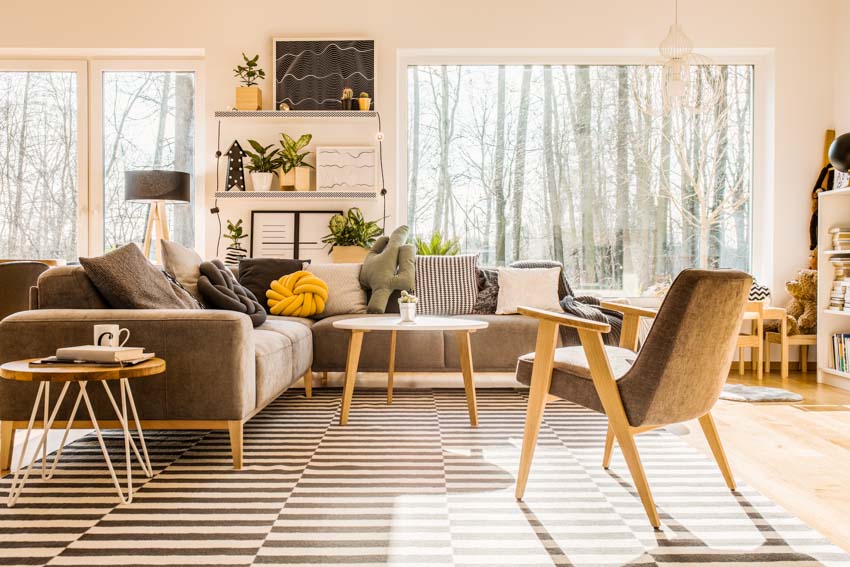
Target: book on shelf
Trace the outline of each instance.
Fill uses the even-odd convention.
[[[831,368],[844,372],[850,372],[850,333],[832,334],[832,341],[833,355],[831,363]]]

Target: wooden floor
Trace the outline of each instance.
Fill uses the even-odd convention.
[[[850,412],[850,392],[815,383],[815,372],[807,374],[794,373],[784,382],[776,371],[766,377],[762,385],[785,388],[804,396],[803,402],[760,404],[720,401],[713,413],[734,474],[772,499],[826,536],[831,541],[850,552]],[[460,374],[414,374],[400,373],[395,376],[395,385],[399,388],[432,387],[462,387]],[[691,422],[667,428],[707,454],[709,450],[698,424]],[[517,386],[512,374],[482,374],[476,375],[476,387]],[[358,386],[383,388],[386,384],[386,374],[358,374]],[[342,373],[332,375],[324,384],[319,373],[314,380],[314,387],[342,385]],[[728,380],[732,383],[760,384],[750,373],[739,377],[736,368]],[[51,432],[50,449],[56,449],[59,432]],[[23,435],[16,439],[20,444]]]
[[[784,388],[800,394],[805,399],[798,403],[748,403],[719,401],[713,413],[734,474],[812,526],[837,545],[850,552],[850,392],[816,383],[816,373],[793,373],[783,382],[775,372],[767,376],[761,385]],[[669,429],[708,454],[709,449],[697,423],[692,422]],[[729,382],[758,385],[759,381],[749,374],[738,376],[737,370],[730,375]]]

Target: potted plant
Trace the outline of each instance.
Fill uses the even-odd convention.
[[[240,260],[246,257],[248,253],[241,246],[240,241],[248,237],[248,233],[243,233],[242,220],[241,218],[234,224],[229,218],[227,221],[227,233],[223,236],[230,240],[231,244],[226,249],[225,264],[230,265],[238,265]]]
[[[359,109],[362,111],[366,111],[370,110],[371,103],[371,99],[369,94],[365,92],[361,92],[359,95],[358,100]]]
[[[353,89],[347,87],[343,89],[341,97],[341,105],[343,110],[352,110]]]
[[[401,291],[401,296],[398,301],[399,305],[401,320],[404,323],[415,323],[416,311],[416,307],[418,300],[418,298],[404,290]]]
[[[255,140],[247,140],[255,152],[245,151],[250,161],[247,168],[251,173],[254,191],[270,191],[272,187],[277,170],[282,167],[282,160],[279,149],[272,149],[275,145],[263,146]]]
[[[238,110],[260,110],[262,107],[262,93],[260,87],[257,85],[258,81],[265,79],[265,71],[258,66],[259,53],[252,58],[248,58],[243,51],[244,65],[238,65],[233,69],[235,77],[239,78],[243,86],[236,88],[236,103],[235,105]]]
[[[294,186],[295,190],[300,191],[309,191],[311,188],[311,169],[313,166],[305,162],[305,158],[310,154],[307,151],[301,152],[312,140],[312,134],[303,134],[297,141],[285,133],[281,133],[282,138],[280,142],[282,148],[280,152],[282,162],[281,166],[284,176],[281,182],[281,186]]]
[[[417,255],[424,256],[452,256],[460,253],[460,241],[456,238],[449,238],[444,240],[443,236],[438,230],[431,235],[430,239],[421,238],[417,236],[414,240]]]
[[[345,215],[337,214],[330,218],[329,225],[330,234],[323,238],[322,242],[331,245],[331,258],[334,263],[359,263],[364,260],[369,249],[383,232],[376,221],[366,221],[360,209],[355,207],[348,210]]]

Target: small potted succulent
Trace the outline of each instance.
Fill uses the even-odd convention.
[[[260,110],[262,107],[262,92],[257,83],[265,78],[265,71],[258,66],[259,53],[252,58],[247,57],[243,51],[244,65],[238,65],[233,69],[235,77],[239,78],[243,86],[236,88],[236,102],[235,107],[239,110]]]
[[[398,301],[400,310],[401,322],[406,323],[415,323],[416,311],[416,307],[418,300],[416,296],[411,294],[404,290],[401,291],[401,296]]]
[[[341,97],[341,106],[343,110],[352,110],[353,89],[347,87],[343,89]]]
[[[366,221],[360,209],[355,207],[348,210],[345,215],[337,214],[330,218],[329,225],[330,234],[321,239],[323,243],[331,245],[331,258],[334,263],[362,263],[371,247],[383,231],[376,221]]]
[[[272,149],[274,145],[263,146],[255,140],[247,140],[254,151],[245,151],[250,161],[247,168],[251,173],[251,177],[254,191],[266,192],[271,190],[275,179],[276,171],[282,167],[282,158],[278,149]]]
[[[227,221],[227,233],[223,236],[230,240],[231,244],[226,248],[225,265],[238,265],[240,260],[248,255],[247,251],[241,247],[241,240],[248,237],[248,234],[243,232],[242,219],[240,219],[234,224],[229,218]]]
[[[371,99],[369,93],[361,92],[359,95],[358,100],[359,110],[366,111],[370,110],[371,104]]]
[[[282,132],[280,144],[282,148],[280,151],[282,160],[281,167],[283,174],[281,181],[281,187],[293,187],[298,191],[311,191],[311,170],[313,166],[305,162],[305,158],[311,153],[307,151],[301,152],[312,140],[312,134],[304,134],[297,140]]]

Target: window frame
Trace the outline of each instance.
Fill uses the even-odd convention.
[[[88,140],[89,127],[88,106],[88,70],[86,61],[77,59],[72,60],[58,59],[0,59],[0,72],[72,72],[77,74],[77,209],[76,214],[77,256],[86,256],[89,252],[88,244],[90,237],[90,229],[88,220],[90,208],[89,175],[88,168],[89,151]]]
[[[399,49],[396,64],[396,129],[398,153],[396,176],[396,195],[394,211],[398,224],[406,224],[409,189],[408,152],[408,125],[409,121],[408,92],[408,67],[414,65],[638,65],[659,64],[660,59],[656,49],[495,49]],[[775,79],[774,50],[769,48],[749,49],[699,49],[717,64],[751,65],[753,69],[753,115],[752,198],[749,211],[751,226],[750,270],[760,281],[773,281],[773,242],[774,221],[772,213],[774,202],[774,153],[773,130]],[[618,290],[590,290],[592,294],[618,295]]]

